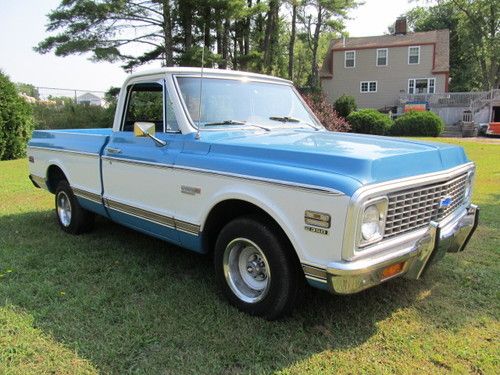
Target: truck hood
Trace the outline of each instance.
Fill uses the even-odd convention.
[[[260,167],[262,172],[249,170],[249,174],[260,174],[269,168],[270,163],[276,167],[280,165],[292,169],[299,169],[337,175],[356,180],[363,185],[449,169],[468,162],[466,155],[461,147],[446,144],[408,140],[378,136],[297,129],[288,129],[269,132],[238,131],[232,132],[205,132],[202,136],[202,140],[210,144],[210,156],[227,160],[224,169],[231,168],[232,160],[244,159],[256,168]]]

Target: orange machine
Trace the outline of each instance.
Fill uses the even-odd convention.
[[[486,131],[486,134],[489,135],[500,135],[500,122],[490,122]]]
[[[492,109],[491,117],[491,121],[488,125],[486,132],[487,135],[500,135],[500,107],[496,106],[495,105]]]

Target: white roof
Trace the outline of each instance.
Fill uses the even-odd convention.
[[[270,80],[283,82],[291,84],[293,82],[281,78],[268,75],[259,74],[250,72],[238,71],[223,69],[203,68],[203,75],[225,75],[234,77],[235,76],[252,78],[264,80]],[[153,75],[166,74],[192,74],[201,75],[201,68],[195,67],[166,67],[166,68],[147,70],[135,73],[129,76],[127,80],[138,77]]]
[[[77,100],[83,99],[84,100],[99,100],[100,102],[101,98],[100,97],[88,92],[77,97]]]

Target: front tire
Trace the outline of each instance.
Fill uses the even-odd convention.
[[[60,181],[56,189],[55,196],[55,204],[57,220],[61,229],[68,233],[77,235],[78,234],[89,232],[93,228],[94,218],[94,214],[87,210],[81,207],[68,182],[66,181]]]
[[[304,279],[293,249],[286,240],[281,237],[274,224],[262,218],[255,216],[236,218],[226,225],[221,231],[215,244],[214,262],[216,278],[219,286],[231,304],[244,312],[271,320],[280,318],[291,313],[297,299],[303,291]]]

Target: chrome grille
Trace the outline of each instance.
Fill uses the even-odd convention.
[[[440,221],[449,215],[463,203],[466,183],[467,179],[467,174],[463,174],[458,177],[446,182],[431,184],[389,194],[388,197],[388,210],[384,238],[388,238],[427,226],[432,221]],[[452,202],[448,207],[440,208],[440,201],[446,197],[452,197]]]

